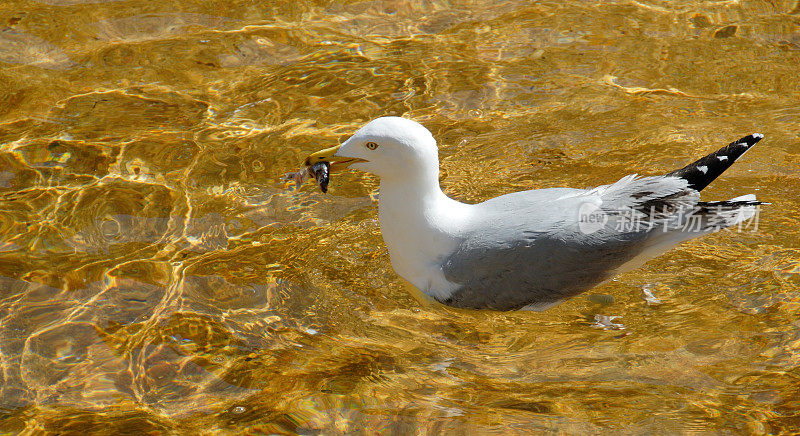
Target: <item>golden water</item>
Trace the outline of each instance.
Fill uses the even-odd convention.
[[[319,434],[464,434],[549,432],[573,434],[788,433],[800,429],[800,248],[798,173],[800,166],[800,6],[797,1],[569,1],[565,2],[305,1],[4,0],[0,5],[0,429],[7,434]],[[296,169],[307,153],[336,144],[371,118],[389,114],[410,116],[429,127],[441,144],[443,189],[461,201],[478,201],[515,190],[559,186],[585,187],[614,181],[631,172],[658,175],[749,133],[762,132],[767,138],[704,193],[704,199],[723,199],[753,192],[773,204],[761,210],[757,230],[726,231],[688,243],[636,271],[543,313],[456,310],[418,300],[392,271],[377,225],[377,179],[354,172],[334,176],[328,196],[308,185],[295,192],[279,181],[281,174]],[[593,328],[597,315],[619,316],[625,330]],[[662,304],[648,305],[642,287],[649,287]]]

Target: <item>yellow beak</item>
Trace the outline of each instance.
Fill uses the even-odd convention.
[[[332,162],[335,155],[341,145],[329,148],[318,151],[308,156],[305,161],[305,166],[310,166],[315,164],[319,162]]]
[[[305,161],[305,166],[310,166],[320,162],[328,162],[330,165],[330,171],[338,170],[342,170],[346,168],[350,165],[359,162],[365,162],[365,160],[357,158],[335,157],[336,153],[342,145],[338,145],[330,148],[324,149],[309,155]]]

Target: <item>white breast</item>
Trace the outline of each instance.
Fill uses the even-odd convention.
[[[392,265],[397,274],[410,282],[426,295],[439,299],[446,299],[459,286],[446,280],[441,268],[442,260],[456,248],[459,224],[464,222],[464,207],[469,206],[451,200],[444,195],[426,198],[409,198],[406,191],[388,188],[382,182],[379,204],[379,218],[382,235],[390,254]]]

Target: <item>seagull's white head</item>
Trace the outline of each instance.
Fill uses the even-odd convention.
[[[384,179],[405,178],[432,173],[438,176],[439,166],[437,144],[431,133],[422,125],[414,121],[399,117],[381,117],[370,122],[357,131],[353,136],[339,146],[311,154],[306,161],[307,166],[323,160],[331,163],[331,170],[348,166],[354,169],[370,172]]]

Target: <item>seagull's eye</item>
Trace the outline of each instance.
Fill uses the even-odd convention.
[[[368,142],[364,145],[370,150],[374,150],[378,148],[378,144],[374,142]]]

